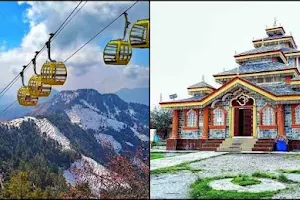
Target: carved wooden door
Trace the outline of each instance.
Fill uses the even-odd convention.
[[[239,136],[239,108],[234,108],[234,136]]]
[[[252,109],[244,109],[243,114],[244,115],[243,118],[243,136],[252,136],[252,130],[253,132],[252,127],[253,122],[252,119]]]

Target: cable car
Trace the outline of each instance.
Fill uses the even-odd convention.
[[[123,13],[125,17],[125,25],[123,39],[113,40],[109,41],[107,45],[105,47],[103,53],[103,59],[105,64],[110,65],[127,65],[129,62],[132,56],[132,48],[129,42],[124,40],[125,39],[127,30],[130,23],[128,21],[127,12]]]
[[[39,97],[47,97],[50,95],[52,86],[48,84],[44,84],[42,81],[42,77],[36,73],[36,57],[39,52],[36,52],[34,59],[32,59],[33,66],[35,75],[32,76],[29,81],[28,84],[29,91],[31,95]]]
[[[38,97],[36,96],[31,95],[29,91],[29,87],[25,86],[24,81],[24,69],[27,67],[25,66],[24,65],[22,72],[20,74],[22,78],[22,81],[23,87],[21,87],[18,91],[17,97],[18,101],[19,104],[23,106],[36,106],[38,102]]]
[[[130,42],[124,41],[120,39],[121,40],[111,40],[106,46],[104,50],[103,57],[105,64],[112,65],[127,65],[129,62],[131,58],[132,54],[132,49],[129,43]]]
[[[44,63],[41,69],[41,79],[43,83],[43,84],[56,85],[62,85],[65,83],[67,76],[67,69],[64,63],[62,62],[58,62],[54,60],[51,59],[50,52],[50,41],[54,34],[50,34],[50,38],[48,42],[46,42],[46,45],[48,49],[48,59],[51,61],[46,61],[46,63]]]
[[[141,20],[137,20],[139,21],[135,22],[131,29],[129,37],[129,41],[132,48],[149,48],[150,45],[149,44],[150,23],[149,19],[143,19]]]

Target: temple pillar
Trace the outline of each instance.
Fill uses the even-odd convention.
[[[207,105],[205,108],[204,106],[203,113],[203,128],[202,135],[202,139],[208,139],[209,131],[209,123],[208,125],[209,121],[209,108]]]
[[[179,117],[179,110],[173,110],[173,114],[172,129],[172,134],[170,139],[177,139],[178,137],[178,133]]]
[[[177,144],[178,133],[179,119],[179,110],[173,110],[172,128],[172,130],[171,137],[167,140],[167,144],[166,149],[169,150],[176,150]]]
[[[277,110],[277,119],[278,131],[278,135],[283,136],[285,136],[284,123],[284,113],[283,104],[279,104]]]

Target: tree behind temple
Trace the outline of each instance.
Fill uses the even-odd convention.
[[[171,111],[163,109],[160,109],[156,107],[156,108],[153,109],[150,114],[150,128],[152,128],[156,129],[157,133],[164,139],[166,139],[167,138],[169,133],[171,130],[170,125],[172,122],[172,116]]]

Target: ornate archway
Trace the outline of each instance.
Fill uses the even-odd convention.
[[[256,110],[255,99],[254,99],[246,94],[242,93],[237,96],[231,100],[230,105],[230,117],[229,134],[231,137],[236,136],[252,137],[256,137]]]

